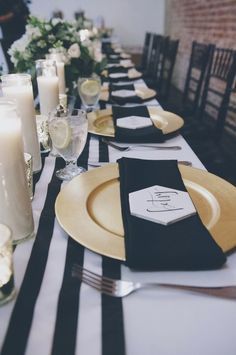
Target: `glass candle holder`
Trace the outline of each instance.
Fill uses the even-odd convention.
[[[37,134],[36,122],[34,104],[31,76],[28,74],[6,74],[1,76],[2,84],[2,90],[3,96],[10,100],[14,99],[16,101],[17,109],[18,114],[21,120],[22,132],[23,139],[24,145],[24,150],[32,155],[33,161],[33,171],[36,172],[40,170],[42,165],[41,160],[38,137]]]
[[[66,62],[65,52],[60,48],[52,48],[48,51],[51,53],[47,54],[46,55],[46,59],[52,60],[55,61],[57,70],[57,74],[59,82],[59,94],[65,94],[66,90],[65,77],[65,60]]]
[[[13,239],[13,243],[16,244],[34,235],[34,224],[31,204],[25,170],[25,166],[23,144],[21,129],[21,121],[17,114],[15,103],[4,98],[0,98],[0,222],[9,226],[12,232]]]
[[[26,175],[28,187],[29,197],[30,195],[30,200],[33,200],[33,170],[32,172],[33,163],[32,156],[28,153],[24,153],[25,167],[26,171]]]
[[[12,237],[11,230],[5,224],[0,224],[0,306],[11,300],[15,296],[14,279],[13,267],[12,242]]]
[[[51,142],[49,134],[48,125],[48,117],[45,115],[36,115],[36,120],[38,137],[40,144],[41,153],[46,153],[50,151],[51,149]]]
[[[39,94],[40,112],[41,114],[46,115],[57,107],[59,103],[59,80],[57,75],[56,62],[53,60],[44,59],[46,60],[41,59],[36,61],[36,70],[38,90]]]

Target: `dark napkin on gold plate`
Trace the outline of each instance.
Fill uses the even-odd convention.
[[[135,91],[135,88],[133,84],[122,85],[110,84],[109,89],[109,100],[111,100],[116,103],[120,105],[124,105],[127,103],[140,103],[151,100],[149,99],[151,98],[143,99],[135,94],[135,92],[133,96],[125,97],[119,97],[111,94],[113,92],[121,90],[128,90]]]
[[[119,165],[121,206],[125,235],[126,264],[133,269],[142,270],[193,270],[214,269],[219,268],[226,262],[226,257],[222,250],[214,240],[209,232],[203,224],[198,214],[191,216],[167,226],[136,217],[131,215],[129,203],[129,193],[156,185],[162,186],[187,192],[177,165],[177,161],[170,160],[164,161],[156,161],[136,159],[123,158],[118,161]]]
[[[165,139],[162,131],[153,125],[148,127],[135,129],[122,128],[117,126],[117,119],[125,117],[132,116],[150,117],[149,112],[146,106],[125,107],[113,106],[112,109],[112,114],[115,130],[115,139],[117,142],[138,143],[159,143],[164,142]]]

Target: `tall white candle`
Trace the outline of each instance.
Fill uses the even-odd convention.
[[[17,104],[17,109],[19,117],[20,115],[22,126],[22,133],[24,145],[24,151],[31,154],[33,159],[33,171],[35,172],[41,170],[41,163],[40,148],[37,133],[36,121],[34,105],[32,88],[31,79],[30,75],[24,74],[12,74],[3,76],[3,81],[2,88],[3,96],[11,99],[15,99]]]
[[[56,64],[57,74],[59,81],[59,94],[65,94],[66,90],[65,79],[65,53],[63,49],[64,48],[52,48],[48,50],[51,53],[46,54],[46,59],[54,61]]]
[[[41,114],[46,115],[50,112],[50,111],[55,110],[59,103],[59,90],[58,77],[56,76],[38,76],[37,79],[39,95],[40,109]]]
[[[1,99],[0,102],[0,222],[9,226],[13,233],[13,241],[16,243],[32,235],[34,231],[34,225],[32,213],[32,209],[28,191],[23,150],[23,143],[21,129],[21,122],[16,113],[14,105],[6,102],[6,99]]]
[[[65,69],[64,65],[65,66],[63,62],[56,62],[57,72],[59,83],[59,94],[65,94],[66,90],[65,79]]]

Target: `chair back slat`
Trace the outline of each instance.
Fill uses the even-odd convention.
[[[146,68],[148,63],[150,50],[151,46],[152,38],[153,34],[149,32],[147,32],[145,36],[144,44],[143,49],[141,63],[141,67],[144,71]]]
[[[150,52],[149,60],[146,72],[147,76],[153,77],[155,72],[157,72],[159,60],[160,60],[162,44],[163,42],[163,37],[162,35],[154,34],[153,37],[152,44]]]
[[[190,59],[185,85],[183,97],[183,106],[189,106],[191,109],[191,113],[195,113],[198,107],[200,95],[205,75],[207,67],[210,65],[212,55],[214,47],[212,44],[203,44],[195,41],[192,43],[192,47]],[[194,81],[194,92],[192,91],[190,97],[190,89],[193,85]]]
[[[161,95],[161,97],[166,99],[167,98],[169,94],[172,76],[177,54],[179,42],[179,40],[172,40],[168,37],[167,36],[163,42],[163,56],[161,64],[160,72],[159,77],[157,75],[157,80],[159,91]]]

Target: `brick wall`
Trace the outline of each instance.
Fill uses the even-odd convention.
[[[166,24],[165,33],[176,39],[180,39],[180,42],[173,77],[173,84],[181,90],[183,90],[191,51],[191,45],[193,40],[204,43],[212,43],[219,47],[236,49],[236,0],[166,0]],[[236,149],[236,92],[231,95],[228,113],[224,127],[222,141],[222,145],[229,154],[235,157]],[[220,86],[216,83],[217,90]]]
[[[236,49],[236,0],[166,0],[166,33],[172,37],[180,40],[179,50],[177,56],[173,79],[174,83],[179,89],[183,89],[191,48],[191,44],[193,40],[205,43],[213,43],[221,47],[230,47]]]

